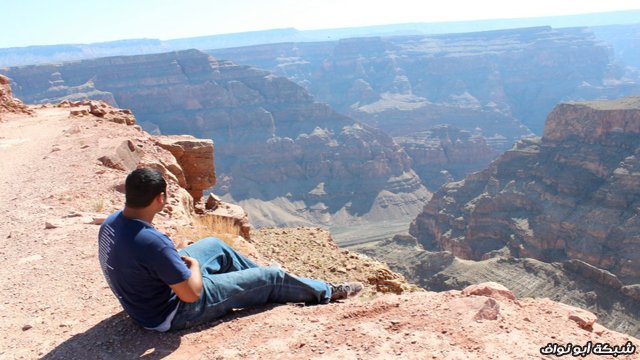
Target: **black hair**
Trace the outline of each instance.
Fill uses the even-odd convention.
[[[149,205],[157,195],[164,192],[166,195],[166,183],[161,173],[156,170],[148,168],[140,168],[131,172],[127,177],[125,181],[125,186],[126,206],[133,208],[143,208]]]

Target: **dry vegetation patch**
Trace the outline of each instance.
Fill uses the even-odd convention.
[[[246,240],[239,235],[239,231],[233,219],[208,214],[194,217],[191,224],[177,227],[172,237],[178,248],[184,247],[200,239],[212,236],[219,238],[239,252],[262,265],[278,264],[294,275],[322,280],[330,282],[359,281],[365,284],[365,296],[380,293],[400,293],[420,290],[415,285],[408,283],[403,276],[390,270],[386,265],[367,256],[339,248],[335,243],[329,231],[319,228],[265,228],[251,231],[251,240]]]
[[[329,231],[319,228],[297,227],[299,228],[265,228],[252,231],[251,236],[251,242],[264,259],[270,262],[275,261],[282,265],[285,270],[296,275],[324,280],[329,282],[360,281],[365,284],[364,296],[369,296],[378,293],[398,293],[420,291],[415,285],[408,283],[403,276],[390,270],[387,265],[372,259],[367,256],[339,248],[335,243]]]

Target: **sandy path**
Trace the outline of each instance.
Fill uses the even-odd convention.
[[[95,153],[109,146],[101,137],[93,123],[68,119],[69,109],[40,109],[37,117],[10,117],[0,125],[0,186],[3,190],[0,194],[0,253],[3,259],[0,269],[0,330],[2,334],[0,358],[35,358],[44,354],[70,334],[84,330],[104,318],[104,306],[112,312],[119,310],[112,301],[103,302],[102,308],[92,309],[85,300],[103,298],[104,288],[95,257],[94,241],[98,226],[82,224],[81,218],[64,218],[74,211],[90,211],[99,205],[104,211],[110,204],[109,193],[103,201],[87,195],[100,184],[96,171],[100,170]],[[53,229],[44,229],[47,222],[61,225]],[[110,174],[102,174],[107,182]],[[74,147],[80,151],[68,151]]]

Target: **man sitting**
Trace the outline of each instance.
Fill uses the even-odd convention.
[[[166,182],[158,171],[142,167],[130,173],[125,180],[126,201],[124,209],[111,214],[99,228],[99,259],[105,278],[111,289],[131,318],[145,328],[164,332],[170,329],[181,329],[204,323],[223,316],[232,309],[275,303],[302,302],[313,304],[321,304],[346,298],[362,291],[362,284],[355,282],[334,285],[321,281],[293,276],[276,267],[260,267],[249,259],[239,254],[221,240],[212,237],[203,239],[179,251],[168,236],[156,230],[152,225],[153,217],[164,208],[166,200]]]

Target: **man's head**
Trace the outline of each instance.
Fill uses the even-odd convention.
[[[166,198],[166,183],[161,173],[155,170],[147,168],[141,168],[135,170],[128,175],[125,182],[126,206],[132,208],[145,208],[152,204],[161,193],[163,200]],[[161,202],[163,207],[164,201]]]

